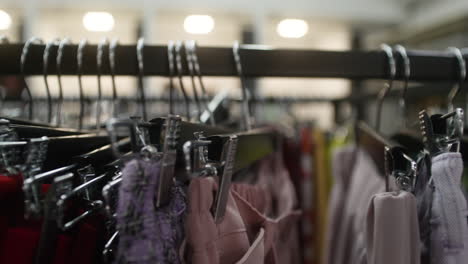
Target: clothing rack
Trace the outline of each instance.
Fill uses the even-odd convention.
[[[327,51],[291,49],[274,49],[266,46],[250,45],[242,45],[240,51],[244,77],[301,77],[361,79],[388,79],[388,63],[385,53],[380,51]],[[441,81],[458,80],[457,60],[450,53],[442,51],[407,51],[411,64],[411,81]],[[197,50],[202,76],[237,76],[232,48],[226,47],[199,47]],[[169,69],[167,60],[167,46],[159,45],[146,45],[143,50],[144,56],[144,76],[169,76]],[[0,44],[0,51],[0,75],[21,75],[20,60],[23,44]],[[137,64],[136,45],[119,45],[115,50],[116,65],[115,70],[115,75],[131,75],[135,76],[139,74]],[[43,75],[43,52],[46,45],[31,45],[29,50],[24,69],[24,75]],[[61,74],[66,75],[77,75],[76,55],[77,49],[77,44],[71,44],[64,47]],[[96,75],[98,71],[96,61],[97,45],[89,45],[84,48],[83,69],[83,75]],[[101,74],[110,75],[109,63],[107,59],[103,59]],[[48,74],[52,75],[57,73],[56,65],[50,61],[48,69]],[[50,58],[55,58],[58,45],[50,49]],[[403,67],[398,67],[396,79],[401,79],[403,75]],[[186,68],[184,74],[188,73]],[[396,55],[397,60],[401,59]]]
[[[342,99],[334,99],[323,97],[277,97],[267,96],[269,97],[255,98],[250,99],[250,103],[267,104],[301,104],[320,103],[324,103],[338,101]],[[169,102],[169,97],[165,96],[160,97],[146,97],[145,100],[151,103],[160,103]],[[124,102],[138,102],[141,100],[138,98],[123,96],[119,96],[118,100]],[[80,98],[76,97],[65,97],[62,102],[68,102],[72,103],[76,102],[80,102]],[[83,100],[87,103],[95,102],[98,98],[86,96]],[[35,97],[32,99],[36,102],[47,102],[48,99],[44,97]],[[19,100],[15,98],[5,98],[2,102],[19,102]],[[238,103],[242,103],[242,98],[229,98],[230,102]],[[172,102],[179,103],[183,103],[185,102],[183,98],[174,98]],[[108,96],[104,96],[100,99],[103,101],[111,101],[114,99]],[[56,101],[56,98],[52,99]]]

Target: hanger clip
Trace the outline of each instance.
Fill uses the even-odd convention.
[[[460,139],[463,134],[464,124],[464,111],[460,108],[456,108],[454,111],[444,115],[438,114],[429,116],[425,109],[419,113],[419,119],[420,127],[423,137],[423,141],[426,148],[432,157],[436,156],[440,154],[452,151],[455,152],[459,152],[460,148]]]
[[[216,223],[219,223],[223,218],[226,210],[227,202],[229,195],[230,187],[232,179],[237,151],[238,137],[234,135],[235,136],[231,136],[224,146],[222,155],[223,159],[222,164],[223,169],[222,171],[222,175],[220,179],[220,186],[216,195],[215,202],[214,212],[213,212]]]
[[[156,147],[150,144],[149,128],[151,124],[143,121],[142,117],[130,117],[130,119],[126,118],[112,118],[107,122],[106,127],[108,133],[110,138],[112,149],[114,154],[117,158],[121,158],[125,153],[121,153],[118,147],[118,131],[126,128],[127,130],[125,134],[130,136],[131,143],[132,147],[132,152],[141,154],[145,158],[154,158],[158,152]]]
[[[204,137],[203,132],[195,132],[194,135],[197,140],[188,141],[184,143],[183,148],[184,155],[185,159],[185,166],[187,174],[191,177],[206,176],[213,168],[209,166],[208,151],[208,145],[212,142]]]
[[[159,207],[168,203],[170,199],[170,193],[172,188],[174,172],[176,163],[177,149],[177,143],[180,136],[181,117],[177,115],[170,115],[166,118],[165,127],[165,134],[163,148],[163,153],[161,163],[161,171],[159,179],[157,196],[156,199],[156,206]]]
[[[417,163],[407,155],[402,147],[385,147],[385,171],[386,175],[394,177],[398,188],[405,191],[412,192],[414,188],[417,175]],[[389,187],[388,178],[386,178],[386,191],[389,191]]]

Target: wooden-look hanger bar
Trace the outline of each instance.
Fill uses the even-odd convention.
[[[244,76],[249,77],[306,77],[360,79],[386,79],[388,75],[386,56],[382,51],[328,51],[289,49],[274,49],[263,46],[245,45],[240,50]],[[457,79],[457,62],[453,55],[443,51],[407,51],[411,62],[411,80],[418,81],[445,81]],[[237,76],[231,47],[198,47],[197,52],[203,76]],[[167,47],[160,45],[149,45],[144,47],[144,75],[149,76],[167,76],[169,72],[167,57]],[[0,75],[20,75],[20,60],[23,44],[0,44]],[[138,75],[136,45],[119,45],[116,49],[116,75]],[[44,45],[31,45],[26,61],[25,70],[25,75],[38,75],[43,74],[42,66]],[[76,75],[77,71],[76,58],[77,44],[65,46],[62,69],[62,75]],[[83,75],[93,75],[97,74],[96,59],[97,45],[89,45],[84,49],[83,70]],[[48,73],[52,75],[57,73],[54,57],[56,57],[57,45],[51,49]],[[108,59],[103,59],[102,75],[110,75]],[[398,72],[396,78],[400,79],[402,75],[402,67],[398,67]]]

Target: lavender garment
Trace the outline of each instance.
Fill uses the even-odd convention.
[[[343,220],[344,209],[347,201],[347,196],[352,175],[350,173],[353,169],[355,163],[355,159],[357,148],[354,146],[347,146],[336,151],[333,156],[333,171],[332,175],[334,180],[334,184],[331,191],[328,210],[328,218],[325,244],[324,263],[327,264],[336,264],[336,247],[341,239],[343,239],[343,232],[341,232],[341,226],[340,224]]]
[[[461,179],[463,168],[463,162],[460,153],[445,153],[432,158],[432,165],[431,169],[434,188],[433,200],[431,214],[431,243],[430,247],[431,263],[438,264],[466,264],[468,261],[468,235],[467,212],[467,204],[461,189]]]
[[[179,257],[179,249],[184,237],[184,218],[186,207],[186,200],[185,195],[181,187],[176,185],[172,190],[172,197],[169,204],[163,207],[155,209],[154,199],[157,187],[160,170],[160,162],[141,160],[143,159],[135,159],[127,163],[123,171],[123,177],[119,193],[119,197],[117,209],[117,229],[119,232],[119,242],[116,263],[148,264],[163,263],[181,263]]]
[[[430,178],[430,174],[426,165],[426,162],[421,162],[418,169],[418,176],[415,187],[414,192],[417,200],[418,220],[419,224],[420,242],[421,259],[420,263],[425,264],[430,264],[430,249],[431,227],[430,221],[431,219],[431,211],[434,189],[433,185],[428,183]],[[426,159],[430,158],[426,155]]]

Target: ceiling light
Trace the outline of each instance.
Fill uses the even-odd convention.
[[[308,25],[306,21],[298,19],[284,19],[278,24],[277,29],[278,34],[282,37],[287,38],[300,38],[304,36],[305,36],[308,31]]]
[[[12,20],[9,14],[6,12],[2,10],[0,10],[0,30],[6,30],[10,28],[12,21]]]
[[[83,25],[88,31],[97,32],[102,32],[111,31],[114,27],[114,22],[115,24],[114,18],[111,13],[105,12],[87,12],[83,17]]]
[[[184,28],[187,33],[194,34],[207,34],[211,32],[214,28],[214,24],[215,24],[214,20],[211,16],[207,15],[190,15],[185,18],[184,23]]]

